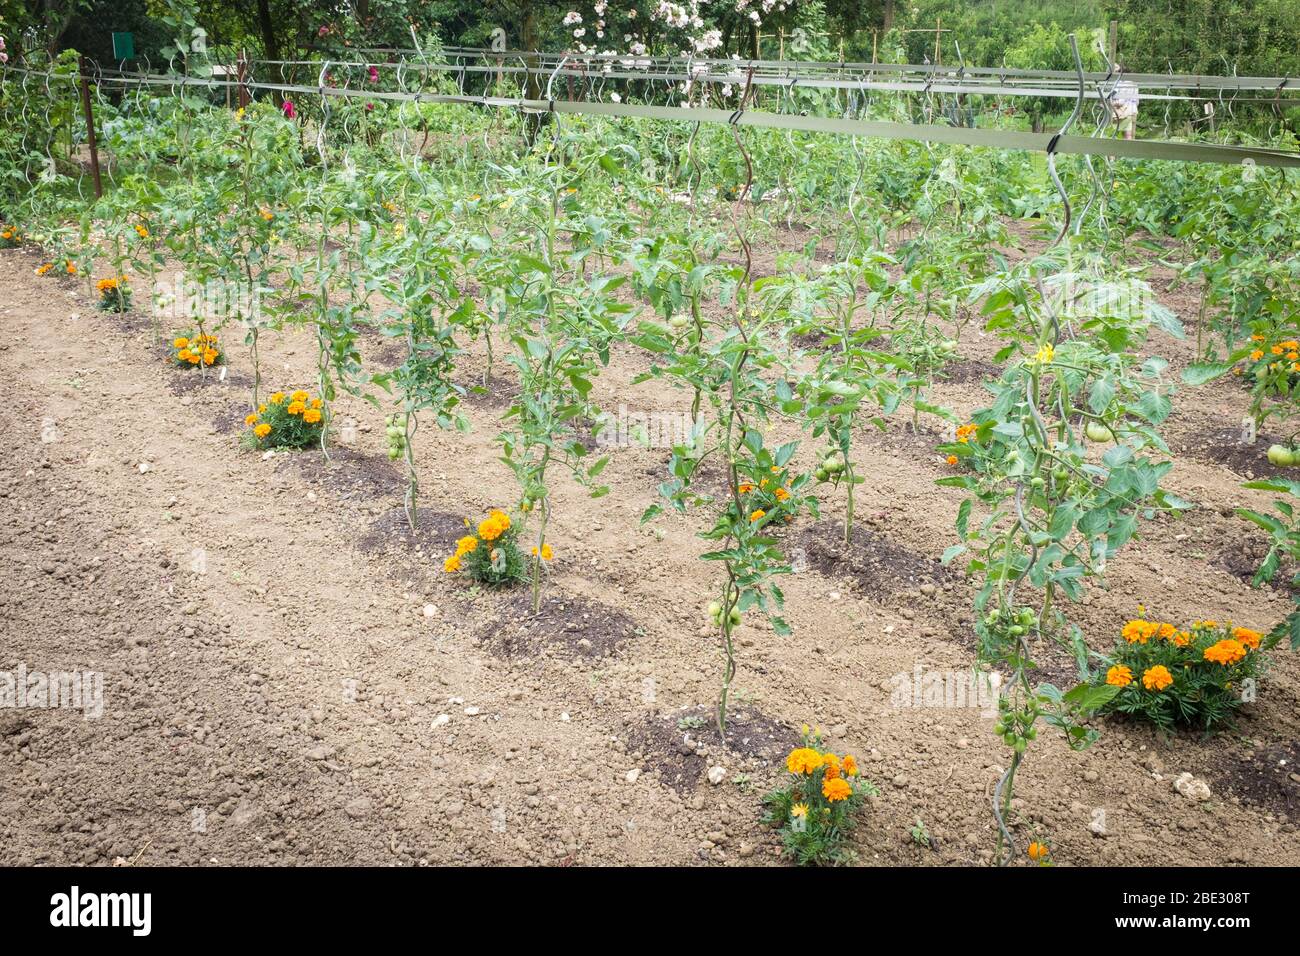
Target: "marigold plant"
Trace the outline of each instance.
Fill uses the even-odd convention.
[[[474,528],[466,518],[466,527],[473,532],[458,539],[454,553],[444,560],[443,570],[448,573],[466,572],[474,581],[496,587],[519,584],[528,580],[528,562],[518,545],[517,538],[519,527],[506,513],[494,508]],[[552,560],[554,555],[549,544],[544,544],[539,558],[544,562]]]
[[[246,443],[259,449],[282,448],[306,448],[320,443],[323,428],[322,399],[310,397],[308,392],[299,390],[289,394],[277,392],[270,396],[269,400],[258,407],[258,412],[247,415],[245,422],[249,429],[245,436]]]
[[[95,285],[100,297],[98,307],[105,311],[122,313],[128,310],[131,303],[131,292],[129,288],[127,276],[115,276],[99,280]]]
[[[1210,620],[1199,621],[1188,627],[1138,618],[1125,623],[1115,650],[1093,677],[1094,685],[1116,687],[1119,691],[1101,710],[1143,717],[1167,732],[1180,725],[1210,730],[1229,722],[1240,704],[1254,699],[1255,682],[1269,664],[1266,652],[1278,643],[1278,636],[1267,637],[1254,630]]]
[[[766,795],[764,802],[768,809],[764,822],[781,830],[785,854],[801,865],[832,865],[850,862],[853,855],[846,845],[867,797],[877,793],[875,787],[861,777],[854,756],[846,754],[842,757],[824,749],[820,731],[804,726],[802,746],[791,751],[785,764],[791,781]]]
[[[225,355],[219,346],[218,337],[201,333],[196,333],[191,335],[175,337],[172,342],[172,362],[184,368],[208,367],[225,364]]]
[[[0,226],[0,248],[14,248],[20,245],[22,240],[21,234],[16,227],[8,225]]]

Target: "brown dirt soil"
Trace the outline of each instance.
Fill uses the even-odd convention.
[[[817,724],[880,788],[853,840],[861,862],[880,865],[984,864],[995,840],[987,799],[1007,757],[985,707],[919,707],[896,689],[919,672],[968,673],[973,663],[969,584],[935,561],[952,539],[959,494],[934,485],[947,466],[927,448],[938,421],[911,435],[900,414],[883,437],[860,436],[868,458],[858,496],[859,533],[847,551],[839,543],[843,493],[824,495],[822,524],[805,521],[785,534],[808,557],[783,583],[793,636],[780,637],[750,614],[738,635],[733,728],[725,744],[711,725],[720,656],[701,609],[717,589],[716,566],[698,560],[703,513],[639,522],[665,470],[663,449],[617,448],[604,475],[614,492],[596,501],[568,482],[556,482],[550,537],[557,553],[536,618],[520,592],[477,591],[440,568],[464,517],[514,502],[513,483],[493,443],[505,405],[501,393],[466,402],[470,434],[419,431],[422,522],[414,534],[404,525],[401,473],[385,459],[381,410],[344,396],[336,420],[356,423],[325,463],[318,452],[264,456],[239,447],[252,365],[236,334],[225,334],[232,369],[226,381],[192,389],[151,350],[148,326],[94,311],[81,284],[34,278],[29,255],[0,252],[0,593],[0,669],[102,671],[105,713],[94,720],[68,710],[0,710],[0,863],[283,864],[771,864],[779,861],[777,835],[760,825],[761,795],[782,779],[781,757],[804,723]],[[1140,724],[1104,720],[1099,744],[1079,754],[1044,732],[1017,779],[1016,839],[1047,838],[1061,864],[1300,864],[1295,831],[1300,660],[1283,650],[1233,733],[1164,739]],[[1180,520],[1158,518],[1067,614],[1103,650],[1139,602],[1172,619],[1211,617],[1269,628],[1289,607],[1285,588],[1251,589],[1241,576],[1242,504],[1266,508],[1269,496],[1241,489],[1240,462],[1181,452],[1167,485],[1202,506]],[[1178,391],[1167,433],[1176,452],[1241,421],[1246,397],[1232,382]],[[595,385],[602,407],[686,411],[690,397],[653,381],[631,384],[646,358],[623,348]],[[963,365],[929,397],[963,415],[980,405],[995,341],[973,333],[962,338]],[[313,344],[295,332],[263,336],[264,383],[270,388],[314,387]],[[1213,797],[1196,805],[1170,786],[1181,771],[1207,779]],[[1160,338],[1151,345],[1179,368],[1192,360],[1192,347]],[[922,850],[907,833],[920,818],[938,850]],[[477,344],[461,375],[476,382],[486,356]],[[368,359],[393,360],[382,337],[365,343]]]

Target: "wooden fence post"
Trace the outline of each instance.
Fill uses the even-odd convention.
[[[79,57],[79,64],[81,97],[85,122],[87,127],[87,134],[96,199],[103,197],[103,191],[93,113],[86,70],[85,57]]]

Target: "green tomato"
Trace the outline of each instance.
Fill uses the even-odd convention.
[[[674,314],[669,320],[670,327],[674,329],[683,329],[688,323],[688,318],[682,314]]]
[[[391,460],[397,460],[401,455],[401,450],[397,448],[391,447],[388,450],[388,458]]]
[[[729,617],[730,622],[733,627],[741,624],[741,613],[737,608],[733,607],[730,612]]]
[[[828,471],[822,467],[815,469],[814,476],[817,482],[822,483],[826,482],[829,477]]]
[[[1111,429],[1099,422],[1094,421],[1090,421],[1085,428],[1085,433],[1088,439],[1094,442],[1101,443],[1105,443],[1114,441],[1115,437]]]
[[[1273,465],[1277,467],[1292,467],[1296,462],[1296,456],[1294,451],[1282,445],[1275,444],[1270,446],[1267,452],[1268,461]]]
[[[708,615],[715,620],[720,618],[722,611],[722,604],[716,601],[713,601],[708,605],[707,610]]]

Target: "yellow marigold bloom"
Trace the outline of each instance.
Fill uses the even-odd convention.
[[[849,777],[857,776],[859,771],[855,759],[852,755],[845,755],[842,762],[843,772]]]
[[[473,551],[478,547],[478,540],[473,536],[464,536],[456,541],[456,555],[460,556]]]
[[[739,485],[738,488],[739,493],[746,494],[753,491],[755,487],[752,483],[744,482]]]
[[[271,425],[264,423],[257,425],[254,429],[254,434],[259,438],[265,438],[271,431]]]
[[[197,354],[192,352],[188,352],[186,360],[191,364],[198,364],[200,360],[200,356]]]
[[[847,799],[852,793],[852,786],[845,780],[838,777],[828,778],[823,781],[822,790],[823,796],[830,802],[834,802]]]
[[[264,414],[267,410],[267,405],[264,403],[258,406],[258,414]]]
[[[1142,682],[1145,688],[1152,691],[1161,691],[1173,683],[1173,677],[1164,665],[1155,665],[1143,673]]]
[[[478,536],[487,541],[493,541],[500,537],[510,526],[510,519],[503,512],[494,509],[478,526]]]
[[[1265,341],[1265,337],[1263,335],[1255,334],[1250,337],[1250,340],[1256,342],[1261,342]]]
[[[839,777],[841,772],[841,767],[838,758],[832,753],[825,753],[822,758],[824,773],[826,778],[832,778]]]
[[[183,349],[189,346],[189,340],[185,337],[179,337],[174,340],[173,345],[175,349]]]
[[[1170,639],[1176,634],[1177,630],[1175,626],[1169,623],[1166,622],[1158,624],[1157,636],[1166,640]]]
[[[761,509],[755,509],[748,518],[752,522],[757,522],[766,516],[766,512]]]
[[[305,410],[305,404],[299,401],[294,401],[289,404],[286,410],[289,415],[297,415],[302,414]]]
[[[542,559],[548,561],[553,559],[553,552],[549,543],[544,543],[540,552]],[[534,557],[538,556],[538,549],[534,546],[531,553]]]
[[[251,413],[245,417],[245,422],[247,426],[252,426],[256,424],[258,417],[256,414],[251,414]]]
[[[310,404],[312,408],[318,409],[322,407],[322,398],[316,398],[311,400]]]
[[[806,819],[808,811],[807,805],[803,803],[795,803],[791,809],[791,816],[794,817],[804,818]]]
[[[1115,686],[1122,688],[1127,686],[1133,682],[1133,675],[1131,669],[1125,665],[1114,665],[1108,669],[1106,676],[1106,683]]]
[[[1270,348],[1270,352],[1274,355],[1281,355],[1285,351],[1281,345],[1275,345]]]
[[[1044,859],[1048,856],[1049,850],[1046,844],[1036,841],[1030,843],[1027,851],[1031,860],[1038,861]]]
[[[182,361],[189,361],[193,355],[188,348],[181,348],[177,355],[177,358]]]
[[[77,272],[77,268],[75,264],[71,262],[67,262],[65,267],[67,274],[71,275],[75,275]]]
[[[271,395],[270,400],[272,404],[279,404],[283,402],[285,397],[282,392],[276,392]]]
[[[787,759],[787,768],[790,773],[797,774],[811,775],[821,766],[822,758],[819,752],[812,748],[803,747],[792,750]]]
[[[951,466],[955,466],[959,460],[956,455],[949,455],[946,459],[946,463]]]
[[[306,403],[309,399],[309,395],[306,391],[298,390],[292,393],[291,397],[294,402]]]
[[[144,225],[137,224],[134,228],[140,238],[148,238],[150,234],[148,229]]]
[[[321,410],[314,408],[308,408],[303,413],[303,421],[309,424],[314,424],[320,422],[322,417]]]
[[[53,263],[46,263],[37,268],[36,273],[38,276],[42,276],[48,273],[53,267]]]
[[[1262,634],[1256,631],[1242,627],[1236,627],[1232,633],[1233,638],[1250,650],[1258,649],[1262,638]]]
[[[1246,649],[1241,642],[1233,639],[1223,639],[1205,650],[1203,656],[1205,660],[1227,666],[1238,662],[1246,656]]]
[[[1185,647],[1190,643],[1191,637],[1186,631],[1177,631],[1170,639],[1172,643],[1179,647]]]
[[[203,357],[204,364],[210,365],[215,363],[219,355],[219,351],[209,348],[204,350]]]
[[[784,487],[777,487],[773,493],[778,501],[786,501],[789,497],[789,493]]]
[[[1255,349],[1257,350],[1252,351],[1249,356],[1252,361],[1257,361],[1263,358],[1264,354],[1261,350]]]
[[[453,555],[446,558],[444,562],[444,571],[447,573],[453,573],[459,571],[461,567],[461,562],[459,556]]]

